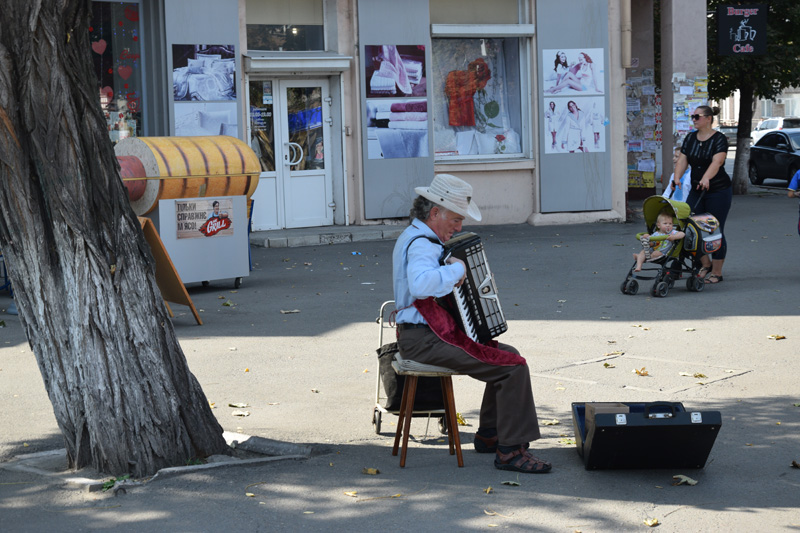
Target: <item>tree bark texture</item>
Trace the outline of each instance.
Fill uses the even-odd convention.
[[[21,322],[35,355],[60,429],[64,435],[71,468],[89,466],[110,474],[151,475],[160,468],[185,464],[188,459],[228,452],[220,427],[196,378],[190,373],[156,284],[152,256],[126,196],[99,104],[99,91],[91,65],[89,34],[90,0],[4,0],[0,13],[0,246],[8,266]]]
[[[749,170],[748,166],[749,158],[751,125],[754,109],[754,89],[753,85],[743,83],[739,90],[740,92],[736,153],[734,163],[734,171],[732,179],[733,194],[747,194],[749,185]]]

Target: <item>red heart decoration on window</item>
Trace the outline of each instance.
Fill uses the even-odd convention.
[[[139,15],[138,10],[135,9],[131,7],[126,7],[124,11],[124,16],[129,20],[133,22],[137,22],[139,19]]]
[[[110,86],[106,86],[102,88],[101,87],[100,92],[101,96],[106,96],[109,100],[113,98],[113,90]]]
[[[127,80],[131,75],[133,71],[132,67],[128,66],[120,66],[117,70],[118,73],[123,80]]]
[[[103,39],[101,39],[91,44],[92,50],[99,55],[102,55],[105,51],[107,47],[107,42]]]

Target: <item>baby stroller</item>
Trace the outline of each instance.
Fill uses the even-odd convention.
[[[651,262],[645,262],[641,271],[635,272],[636,261],[633,263],[620,287],[622,294],[637,295],[640,280],[653,280],[651,295],[655,297],[666,297],[676,281],[686,276],[686,286],[689,291],[700,292],[704,289],[705,281],[697,276],[702,266],[701,256],[712,253],[721,247],[722,234],[717,219],[709,214],[692,215],[688,203],[676,201],[659,196],[651,196],[644,200],[643,211],[647,231],[636,235],[638,240],[646,233],[651,234],[655,232],[657,217],[665,209],[673,214],[676,229],[685,233],[685,237],[677,242],[668,253]],[[650,237],[651,242],[665,240],[666,236]]]

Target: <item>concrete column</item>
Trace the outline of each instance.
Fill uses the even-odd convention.
[[[672,139],[673,123],[672,114],[673,98],[672,79],[673,73],[682,72],[688,77],[703,76],[707,75],[707,40],[706,36],[707,10],[707,1],[689,0],[661,0],[661,75],[663,132],[662,137],[662,159],[665,167],[664,174],[668,177],[672,172],[666,170],[672,161],[673,137]]]

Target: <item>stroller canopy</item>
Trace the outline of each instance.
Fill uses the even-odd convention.
[[[688,203],[668,199],[661,196],[652,196],[645,199],[643,203],[643,215],[649,232],[656,224],[658,215],[666,208],[668,212],[671,212],[678,222],[676,226],[682,230],[685,226],[685,222],[692,212]]]

